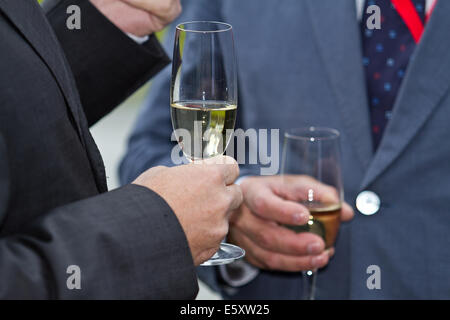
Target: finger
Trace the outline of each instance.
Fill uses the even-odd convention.
[[[233,157],[221,155],[218,155],[213,157],[201,160],[196,160],[195,163],[205,164],[214,165],[236,165],[237,163],[235,159]]]
[[[230,195],[232,199],[229,210],[234,210],[238,208],[242,204],[243,200],[243,194],[240,186],[238,185],[233,184],[226,187],[227,191]]]
[[[278,194],[284,198],[291,200],[300,200],[306,197],[306,196],[312,189],[314,199],[320,201],[327,203],[332,203],[339,202],[339,196],[336,188],[322,183],[315,179],[309,176],[299,175],[299,176],[292,175],[284,177],[284,181],[283,186],[276,190],[276,183],[274,188]],[[354,215],[354,211],[351,206],[344,202],[342,205],[341,221],[347,221],[352,219]]]
[[[224,178],[225,184],[228,185],[233,184],[235,180],[239,177],[239,167],[237,161],[231,157],[227,156],[218,156],[202,161],[206,164],[214,165],[216,167],[220,170]]]
[[[256,245],[254,243],[244,236],[244,234],[235,228],[231,228],[228,235],[228,242],[239,246],[244,249],[246,253],[244,258],[247,262],[256,267],[261,269],[265,269],[264,264],[255,257],[253,253],[255,250]]]
[[[254,194],[253,196],[249,196],[245,199],[246,203],[250,209],[264,219],[273,220],[282,224],[293,225],[304,225],[309,219],[310,214],[307,208],[299,203],[281,198],[277,195],[273,193],[271,189],[265,188],[260,190],[260,192]]]
[[[352,219],[354,215],[354,211],[353,209],[348,203],[344,202],[342,205],[341,218],[342,221],[348,221]]]
[[[195,257],[195,261],[194,262],[195,266],[198,266],[202,263],[208,260],[217,252],[217,248],[211,248],[204,250],[199,254]]]
[[[317,269],[326,265],[329,260],[329,252],[323,252],[319,255],[299,256],[292,256],[271,252],[260,247],[244,234],[237,231],[233,231],[233,235],[235,243],[246,249],[247,260],[252,263],[261,266],[265,269],[287,271],[293,272]]]
[[[264,249],[275,252],[291,255],[303,255],[318,254],[324,251],[325,244],[322,238],[312,233],[305,232],[303,233],[296,233],[286,228],[269,222],[254,215],[248,210],[248,209],[239,216],[235,218],[234,216],[231,222],[233,226],[241,231],[254,242]]]
[[[160,16],[164,16],[168,14],[171,10],[175,10],[180,4],[180,0],[150,0],[152,1],[146,0],[121,0],[130,5],[143,10],[148,11],[155,15]]]
[[[277,193],[283,198],[294,201],[300,201],[311,200],[311,198],[315,201],[319,201],[327,203],[338,203],[340,200],[339,193],[335,187],[325,184],[309,176],[303,175],[283,175],[280,180],[273,181],[272,186]]]
[[[335,249],[334,247],[331,247],[325,251],[328,253],[328,254],[331,259],[333,257],[335,253]]]

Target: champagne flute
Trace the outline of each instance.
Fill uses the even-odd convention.
[[[329,128],[309,127],[288,130],[284,136],[281,173],[283,177],[283,183],[288,184],[292,189],[298,179],[302,179],[302,187],[295,188],[294,200],[299,202],[310,210],[310,218],[307,224],[303,226],[285,226],[296,232],[312,232],[322,237],[325,242],[326,250],[334,245],[340,225],[341,207],[343,196],[343,190],[340,161],[339,131]],[[302,298],[313,301],[315,297],[315,285],[317,270],[309,270],[303,272]],[[306,188],[304,184],[305,178],[311,179]]]
[[[237,75],[232,26],[225,23],[209,21],[194,21],[180,24],[176,27],[172,71],[170,98],[171,106],[171,116],[174,134],[185,157],[191,162],[216,156],[223,154],[233,135],[237,111]],[[241,248],[227,243],[222,243],[218,252],[209,260],[202,264],[207,266],[225,264],[232,262],[243,257],[245,253]]]

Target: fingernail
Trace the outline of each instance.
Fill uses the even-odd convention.
[[[325,258],[324,254],[323,254],[316,256],[312,257],[311,264],[312,262],[313,267],[320,267],[324,264],[325,260]]]
[[[295,213],[293,219],[294,217],[294,224],[299,225],[304,225],[309,219],[309,214],[307,213]]]
[[[322,247],[320,242],[314,242],[307,245],[307,250],[308,254],[318,254],[322,251]]]
[[[326,250],[326,251],[328,254],[330,258],[334,256],[335,252],[335,251],[334,247],[332,247]]]

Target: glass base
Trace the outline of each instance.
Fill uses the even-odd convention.
[[[236,260],[243,258],[245,255],[245,251],[241,248],[237,246],[226,243],[221,243],[219,251],[215,253],[213,257],[201,264],[200,266],[208,266],[223,265],[228,264]]]
[[[302,272],[303,279],[302,292],[303,290],[302,296],[302,300],[315,300],[316,279],[317,274],[317,270],[310,270]]]

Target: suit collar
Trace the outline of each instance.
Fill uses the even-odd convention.
[[[0,9],[17,29],[44,62],[54,77],[65,99],[71,113],[75,121],[76,128],[82,142],[84,144],[79,123],[79,107],[74,100],[74,93],[70,85],[68,70],[65,67],[65,59],[60,50],[55,49],[58,45],[58,41],[36,0],[0,0]]]
[[[356,15],[355,0],[342,0],[337,6],[334,0],[328,1],[307,0],[307,5],[313,27],[314,34],[324,67],[328,75],[328,79],[336,102],[337,115],[341,117],[344,128],[344,132],[349,138],[364,169],[368,167],[373,154],[369,115],[365,82],[365,78],[362,61],[361,45],[359,25]]]
[[[361,41],[354,0],[344,0],[338,6],[332,1],[307,0],[307,2],[316,39],[324,66],[328,73],[328,77],[344,127],[344,131],[349,137],[366,172],[360,187],[365,189],[391,165],[420,131],[425,122],[450,88],[450,61],[447,57],[450,50],[450,39],[447,34],[450,29],[450,20],[447,16],[450,11],[450,1],[442,0],[438,1],[432,16],[426,27],[420,43],[413,56],[394,107],[392,117],[385,130],[383,138],[377,152],[373,156],[367,97],[364,71],[362,65]]]
[[[420,43],[412,57],[407,72],[393,109],[393,115],[386,128],[381,143],[361,185],[362,189],[366,188],[385,170],[396,160],[401,153],[415,137],[420,134],[421,128],[450,88],[450,59],[448,59],[450,50],[450,39],[448,33],[450,29],[450,20],[447,16],[450,12],[450,1],[441,0],[436,3],[435,9],[427,25]]]
[[[62,50],[52,28],[48,22],[42,10],[39,6],[36,0],[0,0],[0,9],[17,29],[18,31],[36,52],[46,65],[55,79],[65,99],[69,111],[75,120],[74,123],[81,142],[86,150],[97,185],[100,192],[107,191],[107,188],[103,163],[99,152],[90,134],[86,120],[81,110],[81,103],[79,100],[74,81],[70,72]]]

